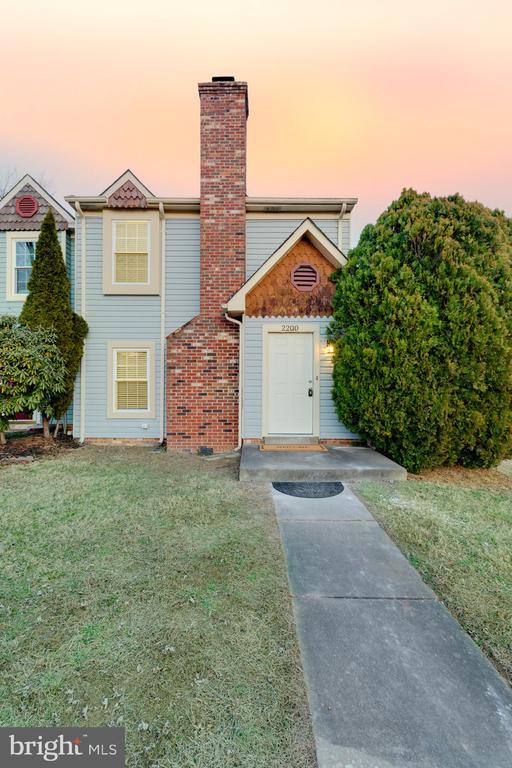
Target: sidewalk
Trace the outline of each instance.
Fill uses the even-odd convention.
[[[272,492],[285,552],[314,729],[319,768],[510,768],[512,764],[512,690],[426,585],[360,501],[347,487],[341,495],[324,499],[300,499]]]

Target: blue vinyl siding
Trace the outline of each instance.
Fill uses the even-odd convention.
[[[7,281],[9,277],[7,274],[7,233],[4,231],[0,231],[0,316],[5,315],[13,315],[18,316],[21,312],[23,305],[23,301],[7,301]]]
[[[74,233],[70,231],[66,231],[66,265],[71,287],[70,295],[72,308],[75,308],[75,279],[74,240]]]
[[[245,318],[244,323],[244,405],[243,438],[260,438],[262,434],[262,393],[263,371],[263,340],[262,325],[274,323],[280,325],[287,322],[304,324],[309,323],[317,325],[320,329],[321,342],[320,365],[320,438],[343,439],[356,439],[357,435],[353,434],[338,420],[331,395],[332,383],[332,365],[330,356],[326,350],[326,331],[330,318]]]
[[[199,218],[185,217],[181,219],[172,218],[166,220],[166,319],[165,323],[166,335],[180,327],[199,313],[200,279],[200,223]]]
[[[23,301],[7,301],[7,281],[9,277],[7,274],[7,231],[0,231],[0,316],[5,315],[13,315],[18,316],[21,312],[23,305]],[[71,298],[72,306],[74,306],[74,238],[72,232],[67,230],[66,235],[66,254],[65,254],[67,270],[71,283]]]
[[[90,328],[86,343],[85,369],[86,373],[85,400],[85,438],[159,438],[159,420],[162,397],[160,386],[160,296],[107,296],[103,294],[102,275],[103,266],[102,217],[86,217],[86,319]],[[138,418],[107,418],[108,403],[107,358],[108,341],[123,340],[153,341],[155,345],[155,368],[156,418],[149,418],[142,415]],[[75,434],[78,434],[80,386],[76,389]],[[142,424],[148,424],[148,429],[142,430]],[[81,246],[77,238],[77,253]],[[77,231],[81,227],[78,221]],[[78,276],[81,280],[81,269]]]
[[[303,221],[299,219],[273,218],[259,218],[257,219],[248,219],[246,226],[246,279],[248,279],[290,235]],[[314,222],[332,242],[340,247],[343,252],[347,253],[350,234],[349,229],[349,219],[344,220],[342,228],[342,243],[338,244],[338,219],[317,219],[311,218]]]
[[[76,227],[74,241],[74,287],[75,311],[79,314],[83,315],[83,309],[81,305],[81,295],[80,290],[81,282],[81,265],[80,261],[81,245],[81,220],[78,218],[76,222]],[[73,403],[73,436],[78,439],[79,437],[80,413],[80,375],[81,371],[79,370],[75,383]],[[84,349],[87,350],[88,336],[85,341]],[[84,358],[82,358],[80,366],[84,366]]]

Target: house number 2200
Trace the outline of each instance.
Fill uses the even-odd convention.
[[[298,332],[300,326],[296,325],[284,324],[281,327],[281,331],[284,332]]]

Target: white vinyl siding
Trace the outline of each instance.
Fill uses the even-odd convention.
[[[114,247],[114,279],[116,283],[148,284],[149,280],[149,221],[117,221],[113,223],[114,229],[113,237]]]

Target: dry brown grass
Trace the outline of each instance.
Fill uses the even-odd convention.
[[[261,487],[247,488],[237,481],[234,461],[205,461],[195,457],[141,449],[88,447],[42,461],[0,468],[2,575],[0,582],[0,724],[24,726],[65,725],[118,725],[126,727],[128,767],[133,768],[309,768],[316,764],[303,679],[280,542],[269,496]]]
[[[508,469],[508,464],[512,464],[512,462],[503,462],[502,467],[495,469],[468,469],[461,467],[442,467],[431,470],[426,470],[417,474],[408,474],[409,480],[446,484],[469,488],[483,488],[508,490],[512,490],[512,470]]]

